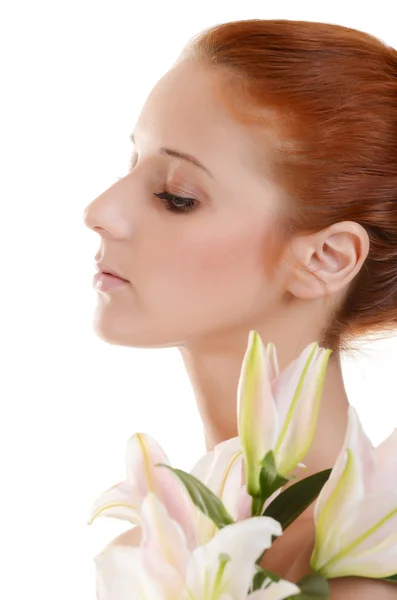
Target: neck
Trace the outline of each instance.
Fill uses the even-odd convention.
[[[211,352],[194,352],[185,348],[180,349],[195,394],[197,405],[203,423],[207,453],[219,443],[238,435],[237,422],[237,390],[243,358],[248,342],[248,333],[241,336],[238,342],[226,344]],[[310,449],[303,461],[307,468],[305,476],[333,466],[344,440],[347,423],[348,398],[345,390],[338,352],[333,352],[328,363],[315,436]],[[284,369],[291,361],[298,357],[305,346],[316,338],[302,341],[301,347],[294,349],[292,344],[283,346],[275,342],[280,371]],[[266,345],[269,341],[259,332]]]

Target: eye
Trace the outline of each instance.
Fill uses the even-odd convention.
[[[190,212],[195,209],[198,203],[197,199],[191,198],[186,198],[178,196],[171,194],[165,190],[160,193],[155,193],[154,195],[159,198],[165,203],[167,210],[170,210],[172,212],[177,212],[181,213],[185,212]]]

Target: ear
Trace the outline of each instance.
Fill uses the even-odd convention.
[[[370,244],[368,235],[365,229],[356,222],[344,221],[335,224],[319,232],[304,236],[297,236],[292,240],[290,248],[292,261],[288,275],[287,289],[293,296],[303,299],[315,299],[323,297],[325,292],[323,288],[313,275],[300,269],[293,262],[298,261],[321,279],[327,286],[329,295],[342,290],[359,272],[368,254]]]

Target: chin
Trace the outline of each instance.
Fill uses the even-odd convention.
[[[96,336],[104,342],[108,344],[136,348],[150,349],[175,347],[181,345],[180,340],[176,341],[174,336],[162,334],[156,327],[152,325],[145,328],[134,328],[133,324],[128,325],[126,322],[102,318],[93,320],[93,330]]]

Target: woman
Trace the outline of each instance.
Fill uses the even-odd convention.
[[[119,275],[125,282],[106,277],[107,284],[99,290],[94,328],[100,338],[112,344],[139,347],[178,347],[190,377],[203,423],[207,449],[237,435],[236,390],[250,329],[258,331],[264,343],[275,342],[281,370],[313,340],[333,350],[328,366],[316,436],[305,462],[308,475],[333,466],[346,431],[348,401],[342,377],[340,353],[354,350],[355,337],[391,331],[397,327],[397,51],[365,33],[337,25],[281,20],[250,20],[219,24],[191,40],[169,72],[156,84],[142,109],[132,135],[134,147],[130,173],[94,200],[85,211],[85,224],[101,236],[98,269]],[[309,508],[268,550],[262,565],[295,582],[310,571],[309,562],[314,545],[313,506]],[[390,583],[356,577],[331,580],[331,598],[395,598],[396,588]],[[120,535],[114,543],[138,543],[139,528]]]

